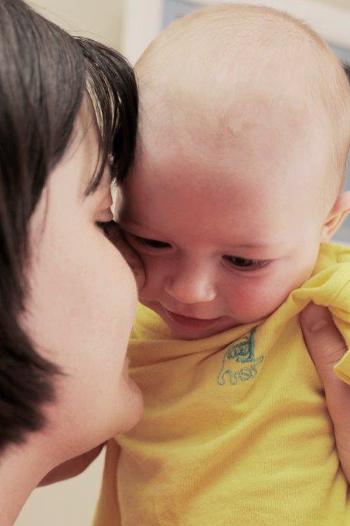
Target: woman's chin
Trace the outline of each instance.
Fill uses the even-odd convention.
[[[134,380],[130,378],[129,374],[127,372],[123,377],[123,389],[122,387],[123,394],[119,398],[119,412],[122,416],[116,426],[116,430],[115,434],[123,433],[128,431],[136,425],[142,417],[144,407],[142,394],[140,389]]]

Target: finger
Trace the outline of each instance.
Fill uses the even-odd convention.
[[[336,327],[328,310],[310,303],[301,314],[300,318],[304,339],[324,387],[327,406],[333,424],[339,458],[348,481],[350,481],[350,451],[349,447],[350,439],[350,387],[335,376],[333,371],[333,367],[342,357],[347,348],[345,342]]]
[[[310,303],[300,315],[301,326],[305,342],[322,380],[326,382],[335,378],[333,371],[333,367],[342,357],[347,349],[345,342],[335,325],[331,315],[327,308]]]
[[[344,423],[350,422],[349,417],[350,409],[350,387],[338,378],[335,374],[333,370],[334,365],[342,358],[347,349],[346,344],[336,327],[329,311],[325,308],[310,304],[304,310],[300,316],[301,326],[306,345],[313,361],[316,369],[323,384],[327,401],[327,406],[336,430],[339,436],[350,436],[350,427]]]

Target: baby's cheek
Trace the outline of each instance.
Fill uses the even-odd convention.
[[[159,260],[146,254],[140,253],[139,257],[142,263],[144,274],[144,279],[142,287],[138,287],[140,297],[141,301],[144,296],[147,299],[157,300],[161,292],[163,280],[162,278],[163,274],[163,269],[161,264]]]
[[[139,254],[129,243],[127,237],[115,222],[111,222],[108,226],[106,234],[108,238],[121,254],[125,260],[132,271],[137,285],[138,292],[140,292],[144,286],[145,282],[145,274],[144,267],[142,259]]]
[[[257,321],[269,315],[281,305],[289,293],[282,289],[272,279],[242,279],[240,283],[236,284],[235,289],[231,295],[229,301],[232,312],[242,323],[248,323]]]

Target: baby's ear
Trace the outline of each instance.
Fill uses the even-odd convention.
[[[350,190],[339,195],[326,220],[323,227],[322,238],[322,242],[328,242],[331,238],[339,228],[350,212]]]

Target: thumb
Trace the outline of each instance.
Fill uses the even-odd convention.
[[[339,379],[333,372],[333,367],[342,357],[347,350],[346,344],[336,327],[328,309],[311,304],[309,304],[300,315],[301,326],[306,345],[312,358],[324,388],[327,406],[333,425],[338,454],[344,472],[349,482],[350,480],[350,450],[349,446],[350,438],[350,387]]]
[[[311,303],[304,309],[300,315],[300,321],[304,339],[310,355],[313,361],[321,379],[326,387],[329,381],[334,381],[336,378],[333,371],[333,367],[342,357],[347,349],[345,342],[337,328],[328,309]]]

